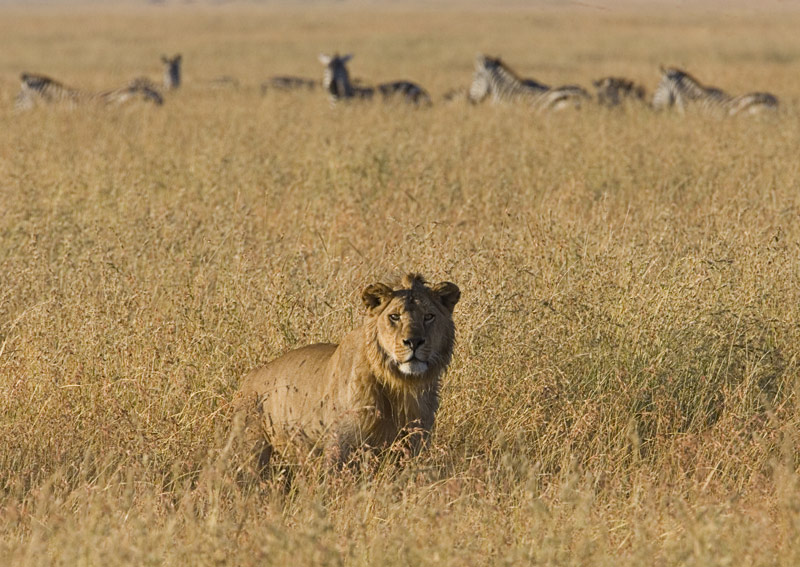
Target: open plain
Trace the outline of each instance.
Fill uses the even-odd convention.
[[[0,4],[0,565],[392,565],[797,566],[800,557],[800,8],[790,3],[549,3],[342,3]],[[296,346],[339,339],[359,322],[363,285],[408,271],[458,283],[463,296],[455,311],[457,341],[430,449],[401,467],[378,462],[367,475],[327,475],[313,462],[297,472],[289,489],[281,478],[242,481],[229,438],[232,396],[245,372]],[[643,105],[542,114],[520,105],[443,103],[446,90],[468,86],[477,52],[502,55],[519,73],[552,84],[581,84],[608,75],[625,76],[654,90],[660,64],[677,65],[729,92],[771,91],[782,101],[775,115],[729,119],[652,112]],[[100,91],[144,74],[160,82],[162,54],[183,53],[183,86],[165,94],[164,105],[45,107],[13,113],[20,72],[41,72],[74,86]],[[322,91],[262,94],[258,86],[271,75],[322,76],[318,53],[354,53],[350,72],[367,84],[409,78],[429,90],[435,105],[422,109],[378,102],[332,106]],[[235,77],[239,87],[214,83],[219,76]]]

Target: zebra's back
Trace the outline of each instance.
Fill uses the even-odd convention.
[[[580,108],[583,102],[592,98],[586,90],[579,86],[575,85],[564,86],[552,88],[544,93],[545,96],[543,108],[551,110],[558,110],[571,107],[576,108]]]
[[[137,77],[124,86],[120,88],[102,92],[97,95],[99,99],[106,103],[123,103],[136,98],[152,103],[159,106],[163,104],[163,97],[157,85],[152,81],[145,77]]]
[[[779,106],[779,99],[774,95],[767,92],[756,92],[734,97],[728,103],[729,108],[728,115],[747,114],[755,114],[772,111],[776,110]]]
[[[403,80],[379,84],[377,88],[384,98],[400,97],[407,102],[417,105],[431,105],[432,101],[428,93],[420,86],[410,81]]]
[[[552,89],[549,85],[548,85],[531,78],[524,78],[519,81],[523,86],[534,91],[539,91],[544,92]]]
[[[494,101],[510,101],[519,100],[527,102],[532,105],[535,109],[540,110],[556,111],[568,108],[580,108],[583,102],[592,98],[588,92],[580,86],[572,85],[555,87],[546,90],[532,89],[527,89],[519,91],[515,93],[502,93],[500,90],[494,97]]]

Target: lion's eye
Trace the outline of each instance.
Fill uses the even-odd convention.
[[[431,313],[427,313],[429,314],[425,314],[424,319],[425,322],[429,322],[433,320],[435,316]]]
[[[400,315],[396,313],[391,313],[393,314],[389,314],[388,317],[392,322],[398,322],[400,319]]]

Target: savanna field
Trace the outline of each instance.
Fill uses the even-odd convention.
[[[480,4],[290,3],[0,5],[0,565],[392,565],[792,566],[800,564],[800,11],[792,4],[510,3],[489,8]],[[430,449],[402,466],[377,462],[367,474],[330,474],[312,461],[288,485],[281,477],[245,480],[237,471],[230,402],[244,373],[292,348],[317,341],[336,341],[361,321],[361,288],[412,271],[459,284],[463,296],[455,311],[457,340]],[[770,91],[782,100],[777,114],[729,119],[652,112],[644,106],[538,114],[523,105],[444,103],[443,93],[469,84],[477,52],[501,55],[519,74],[560,86],[618,74],[655,89],[660,64],[682,66],[702,80],[731,92]],[[183,53],[183,86],[165,95],[164,105],[45,107],[13,113],[20,72],[42,73],[87,90],[114,88],[139,75],[161,81],[161,54]],[[331,105],[322,91],[260,94],[259,84],[274,74],[322,78],[318,53],[354,53],[349,70],[365,84],[408,78],[426,87],[435,102],[431,109],[373,102]],[[223,74],[238,79],[239,87],[212,83]]]

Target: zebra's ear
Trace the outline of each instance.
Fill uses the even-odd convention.
[[[331,56],[322,53],[318,55],[318,60],[324,65],[328,65],[331,61],[332,60]]]
[[[340,60],[343,64],[346,63],[352,59],[353,55],[351,54],[346,54],[340,58]]]
[[[167,57],[167,56],[162,54],[161,59],[162,62],[164,63],[168,63],[169,61]]]

